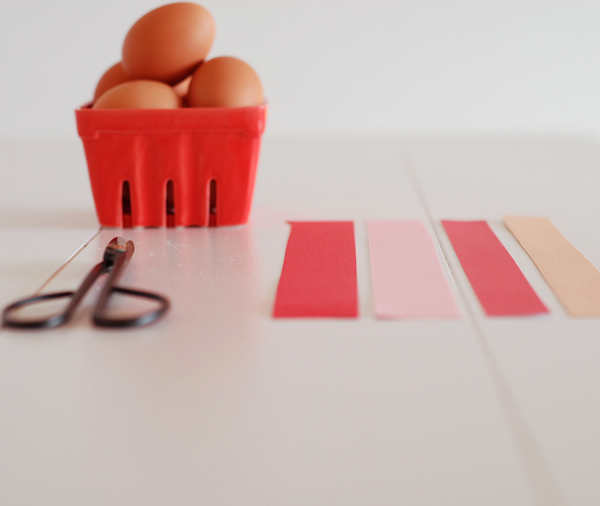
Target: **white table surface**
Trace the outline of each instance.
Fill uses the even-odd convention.
[[[137,248],[122,284],[162,292],[172,298],[172,310],[162,322],[144,329],[124,331],[97,330],[89,323],[89,300],[69,326],[48,332],[0,331],[0,505],[197,505],[365,505],[528,505],[599,504],[600,442],[596,436],[600,414],[599,321],[568,318],[530,261],[501,224],[502,214],[547,215],[596,265],[600,265],[598,197],[600,193],[600,146],[579,139],[309,138],[267,138],[263,146],[251,222],[248,226],[218,229],[170,229],[98,230],[79,140],[0,141],[0,304],[39,290],[72,289],[100,256],[108,240],[118,234],[134,240]],[[355,221],[361,318],[355,320],[273,320],[270,315],[289,231],[286,219],[347,219]],[[373,318],[365,221],[371,219],[422,219],[433,232],[463,315],[458,321],[378,321]],[[484,315],[438,221],[442,219],[487,219],[552,313],[542,318],[489,318]]]

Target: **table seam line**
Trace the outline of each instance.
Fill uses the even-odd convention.
[[[80,252],[84,249],[99,235],[103,228],[101,227],[97,230],[87,239],[63,262],[61,266],[52,273],[47,279],[32,295],[33,296],[39,295],[43,289],[63,271]],[[0,325],[0,334],[7,329]]]
[[[564,506],[566,502],[549,465],[508,384],[481,327],[457,278],[456,273],[449,261],[447,253],[437,229],[424,192],[410,162],[407,157],[402,157],[402,164],[403,169],[426,215],[427,220],[433,232],[435,240],[446,264],[456,291],[464,303],[466,320],[474,332],[485,361],[489,368],[488,372],[492,386],[495,390],[512,440],[535,502],[540,506],[546,506],[550,504],[557,506]]]

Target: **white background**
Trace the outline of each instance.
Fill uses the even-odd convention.
[[[421,1],[207,0],[202,2],[216,17],[217,36],[210,56],[229,54],[244,58],[260,73],[270,105],[268,134],[303,133],[401,134],[406,133],[561,133],[598,135],[600,131],[600,1]],[[0,9],[0,137],[48,136],[76,137],[74,109],[91,98],[96,82],[105,69],[120,59],[120,46],[130,25],[142,15],[165,1],[115,0],[90,1],[68,0],[41,1],[3,0]]]

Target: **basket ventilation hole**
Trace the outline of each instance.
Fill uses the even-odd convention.
[[[209,206],[209,227],[217,227],[217,189],[216,182],[213,178],[210,183]]]
[[[166,207],[167,227],[175,227],[175,207],[174,186],[173,181],[169,180],[167,183],[166,192]]]
[[[123,228],[131,228],[132,226],[131,198],[130,193],[130,186],[128,181],[124,181],[122,189],[122,218]]]

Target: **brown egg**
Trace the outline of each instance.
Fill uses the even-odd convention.
[[[207,55],[213,42],[215,30],[214,20],[209,12],[201,6],[193,3],[172,3],[151,11],[138,20],[129,31],[123,44],[122,62],[125,72],[133,79],[149,79],[161,81],[172,85],[177,83],[192,73]]]
[[[193,74],[187,98],[191,107],[240,107],[255,106],[264,103],[264,96],[261,82],[255,71],[247,64],[239,59],[231,57],[220,57],[204,62]]]
[[[98,83],[94,95],[94,101],[96,100],[108,90],[115,86],[131,80],[128,75],[126,75],[120,62],[119,62],[108,69],[101,78]]]
[[[174,91],[172,87],[161,82],[145,80],[134,80],[118,85],[112,88],[102,95],[93,105],[93,109],[162,109],[177,108],[181,106],[181,99]]]
[[[173,89],[177,95],[183,98],[188,94],[190,82],[191,82],[192,76],[190,75],[182,81],[177,84],[173,87]]]

